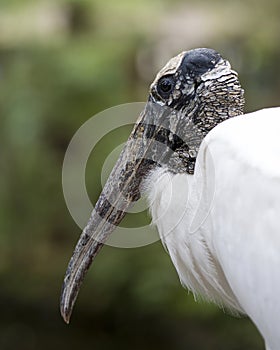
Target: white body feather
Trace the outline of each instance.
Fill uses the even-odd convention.
[[[149,199],[153,221],[157,226],[162,240],[168,251],[182,283],[193,292],[226,307],[249,315],[262,334],[270,350],[279,350],[280,338],[280,157],[280,108],[271,108],[227,120],[216,127],[207,135],[200,148],[194,175],[180,174],[172,174],[165,169],[154,171],[144,183],[148,187]]]

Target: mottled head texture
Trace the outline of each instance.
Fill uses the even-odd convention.
[[[198,150],[203,139],[210,130],[224,120],[242,114],[244,104],[243,91],[238,80],[237,73],[231,70],[230,64],[215,51],[210,49],[197,49],[184,52],[173,58],[166,65],[157,75],[151,86],[148,101],[145,109],[137,120],[134,128],[118,160],[107,181],[88,222],[76,246],[65,276],[61,299],[61,313],[65,321],[68,322],[82,281],[92,261],[116,226],[123,218],[128,207],[140,197],[140,186],[143,179],[156,167],[165,167],[169,172],[193,174]]]
[[[150,88],[150,92],[149,101],[159,105],[168,107],[173,110],[171,115],[176,115],[176,117],[164,120],[164,126],[175,134],[185,142],[176,149],[173,148],[180,157],[180,162],[174,160],[175,154],[171,157],[170,164],[170,171],[175,172],[186,172],[192,174],[194,170],[195,161],[198,149],[203,139],[210,130],[218,124],[226,119],[243,114],[244,102],[244,92],[239,82],[237,73],[231,69],[229,62],[221,57],[215,50],[203,48],[198,48],[187,52],[183,52],[170,60],[167,64],[157,75]]]

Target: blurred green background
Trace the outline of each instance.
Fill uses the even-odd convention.
[[[62,192],[61,177],[62,163],[67,146],[76,130],[92,115],[114,105],[146,99],[149,84],[160,67],[172,56],[181,51],[196,47],[211,47],[221,52],[239,73],[241,82],[246,91],[247,111],[279,104],[280,80],[280,0],[233,1],[165,0],[119,1],[107,0],[78,1],[0,0],[0,167],[0,350],[27,349],[144,349],[263,349],[263,342],[253,324],[246,318],[238,319],[228,315],[216,307],[205,303],[195,303],[192,296],[181,287],[174,269],[160,242],[142,248],[130,249],[104,248],[96,260],[86,279],[78,299],[70,325],[64,325],[59,313],[60,290],[65,270],[80,231],[67,211]],[[92,177],[99,178],[97,173],[86,177],[90,195],[94,202],[101,188],[99,181],[92,181]],[[112,145],[106,142],[100,155],[99,163],[112,151]],[[122,130],[119,137],[123,142],[130,131]],[[94,159],[88,166],[89,175],[93,173]],[[135,219],[133,214],[129,219],[132,226]]]

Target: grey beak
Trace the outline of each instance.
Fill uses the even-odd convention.
[[[160,153],[163,158],[166,154],[166,145],[161,142],[156,142],[156,138],[158,127],[153,122],[164,115],[164,111],[159,111],[156,104],[148,103],[137,121],[131,134],[117,162],[110,175],[98,200],[89,220],[80,237],[70,261],[65,275],[61,298],[61,314],[66,323],[70,323],[69,322],[76,298],[86,273],[94,259],[116,226],[121,222],[129,206],[140,198],[140,192],[139,188],[143,178],[157,163],[156,158]],[[162,146],[162,150],[158,149]]]

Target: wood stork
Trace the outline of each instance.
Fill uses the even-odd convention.
[[[123,218],[126,210],[144,191],[147,195],[153,220],[157,227],[162,241],[168,251],[182,283],[193,292],[229,309],[248,315],[259,329],[269,350],[280,349],[280,225],[278,221],[280,213],[280,108],[265,109],[254,113],[243,115],[244,97],[236,72],[232,70],[229,62],[214,50],[201,48],[183,52],[170,60],[158,74],[151,86],[148,102],[137,122],[98,200],[87,225],[83,231],[71,259],[65,276],[61,299],[61,314],[68,324],[81,283],[90,265],[110,234]]]

